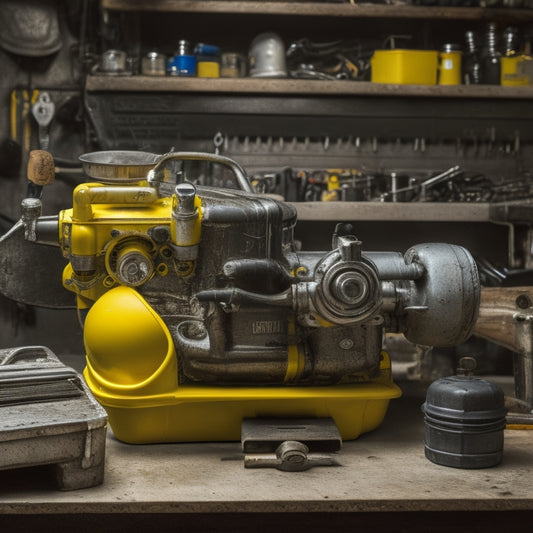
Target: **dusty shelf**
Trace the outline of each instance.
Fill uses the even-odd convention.
[[[355,17],[368,18],[413,18],[436,19],[476,20],[503,19],[510,21],[523,21],[527,18],[533,18],[533,10],[496,8],[392,5],[384,5],[368,4],[357,2],[334,3],[314,2],[271,2],[249,1],[206,1],[184,0],[155,0],[148,2],[141,0],[102,0],[102,8],[120,11],[184,12],[199,13],[258,14],[307,16]]]
[[[367,221],[414,221],[441,222],[445,221],[454,222],[489,222],[490,204],[486,203],[459,203],[415,202],[411,203],[367,202],[295,202],[292,204],[297,210],[299,221],[311,221],[315,220],[326,221],[348,220]]]
[[[92,75],[87,78],[86,87],[87,91],[115,91],[134,92],[138,91],[163,92],[197,92],[208,93],[213,92],[228,93],[328,95],[346,95],[453,98],[517,98],[526,99],[533,98],[533,86],[524,86],[518,87],[491,85],[473,85],[439,86],[384,84],[360,81],[338,80],[334,81],[291,79],[233,78],[202,78]]]

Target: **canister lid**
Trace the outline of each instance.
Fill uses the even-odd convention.
[[[507,411],[504,402],[504,394],[499,386],[483,379],[469,376],[451,376],[437,380],[429,386],[426,396],[426,401],[423,406],[423,411],[429,416],[451,420],[488,421],[505,417]]]
[[[457,52],[461,52],[462,48],[459,44],[451,43],[445,43],[447,44],[443,44],[441,48],[441,52],[448,53]]]

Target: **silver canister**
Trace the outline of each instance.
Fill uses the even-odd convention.
[[[112,74],[119,73],[126,71],[127,55],[125,51],[119,50],[111,49],[106,51],[101,54],[100,59],[99,70],[103,73],[108,73]]]
[[[275,78],[284,78],[288,76],[285,47],[283,42],[279,35],[272,33],[264,33],[257,36],[251,43],[248,56],[250,77]]]
[[[142,75],[149,76],[166,76],[166,67],[167,59],[165,55],[154,51],[150,51],[142,58],[141,65],[141,69]]]

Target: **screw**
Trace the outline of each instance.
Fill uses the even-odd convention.
[[[527,309],[529,308],[533,305],[529,296],[525,294],[520,294],[516,299],[516,305],[521,309]]]
[[[344,338],[346,339],[342,339],[339,343],[339,347],[344,350],[348,350],[352,348],[353,348],[354,344],[353,340],[349,338]]]

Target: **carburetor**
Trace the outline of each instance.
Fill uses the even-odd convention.
[[[439,346],[457,345],[469,337],[478,315],[480,288],[476,265],[470,254],[460,246],[439,243],[417,245],[405,252],[366,252],[348,224],[338,224],[332,238],[332,250],[320,252],[298,251],[293,235],[297,212],[292,205],[253,193],[242,167],[230,159],[210,154],[180,152],[157,156],[136,176],[106,178],[104,168],[116,173],[123,165],[86,165],[86,172],[101,181],[79,185],[73,193],[73,208],[62,211],[53,220],[41,218],[27,201],[24,218],[27,240],[59,244],[68,263],[63,273],[63,286],[75,294],[83,324],[87,363],[84,376],[92,392],[106,409],[116,437],[129,442],[238,440],[241,421],[248,417],[333,417],[344,440],[353,438],[380,425],[390,399],[402,394],[391,378],[389,357],[382,349],[383,332],[403,333],[412,343]],[[180,180],[177,165],[190,159],[228,166],[242,190],[211,187]],[[101,161],[108,152],[83,155],[82,161]],[[135,152],[125,156],[135,162]]]

